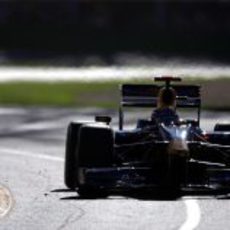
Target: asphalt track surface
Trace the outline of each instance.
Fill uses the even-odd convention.
[[[177,200],[159,200],[151,198],[141,198],[129,196],[111,196],[106,199],[87,200],[79,198],[77,193],[68,191],[65,187],[63,181],[63,170],[66,128],[68,123],[73,120],[92,120],[94,115],[102,112],[94,109],[56,109],[34,108],[27,109],[21,108],[0,108],[0,207],[0,229],[8,230],[15,229],[54,229],[58,230],[69,229],[93,230],[98,229],[139,229],[143,230],[156,229],[160,230],[167,229],[178,230],[201,229],[230,229],[230,202],[227,196],[191,196],[183,197]],[[212,113],[204,112],[203,117],[202,128],[212,129],[215,122],[229,120],[229,113]],[[130,113],[126,116],[130,129],[137,116],[143,116],[143,113]],[[113,125],[117,127],[117,114],[113,111],[101,111],[113,116]]]

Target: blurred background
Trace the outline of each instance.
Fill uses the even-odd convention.
[[[189,81],[201,82],[204,86],[205,105],[210,108],[216,100],[215,108],[229,109],[230,105],[229,98],[223,92],[230,89],[229,84],[230,69],[229,65],[230,57],[230,1],[226,0],[199,1],[195,0],[75,0],[32,0],[0,0],[0,76],[2,91],[7,87],[4,97],[0,97],[1,102],[7,104],[16,104],[23,93],[25,88],[14,98],[9,86],[14,81],[15,87],[18,88],[18,81],[30,82],[29,86],[23,86],[32,88],[32,81],[43,81],[42,88],[46,81],[53,81],[52,85],[61,83],[58,81],[72,81],[77,82],[79,87],[87,89],[85,80],[91,81],[114,81],[114,90],[120,82],[129,79],[140,81],[144,81],[156,75],[167,74],[178,75]],[[59,103],[47,102],[49,104],[73,105],[77,103],[79,95],[73,94],[71,101],[60,103],[65,98],[59,99]],[[222,96],[221,102],[213,96],[219,92]],[[35,98],[35,92],[32,96],[25,95],[21,103],[27,98]],[[25,104],[34,104],[26,99]],[[99,86],[108,90],[108,86]],[[57,97],[53,93],[50,97]],[[40,104],[46,104],[40,100]],[[51,92],[51,88],[46,91]]]
[[[68,57],[76,58],[76,56],[93,55],[101,55],[108,64],[112,64],[114,55],[122,52],[161,55],[173,55],[202,57],[206,57],[223,61],[228,61],[230,57],[230,48],[229,44],[230,34],[230,1],[226,0],[214,0],[210,1],[186,0],[99,0],[35,0],[31,1],[25,0],[0,0],[0,19],[1,41],[0,48],[7,58],[11,59],[16,61],[20,59],[35,59],[54,58],[66,56],[65,64],[68,64]],[[78,64],[82,64],[80,60]]]

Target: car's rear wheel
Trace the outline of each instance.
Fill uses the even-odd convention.
[[[71,189],[75,189],[78,185],[79,184],[78,179],[78,170],[77,155],[77,151],[79,135],[79,130],[82,125],[82,123],[70,123],[67,130],[66,146],[65,159],[64,179],[64,181],[67,187]]]

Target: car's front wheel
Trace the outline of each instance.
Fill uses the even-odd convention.
[[[64,179],[64,181],[67,187],[71,189],[75,189],[78,185],[79,184],[78,179],[78,166],[77,153],[79,130],[82,125],[82,123],[70,123],[67,130],[66,146],[65,159]]]

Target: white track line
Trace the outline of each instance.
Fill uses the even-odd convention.
[[[184,202],[186,206],[187,212],[187,218],[183,225],[178,229],[180,230],[193,230],[197,227],[199,223],[201,218],[201,214],[200,209],[198,203],[198,201],[193,199],[189,199],[191,200],[185,200]]]
[[[185,200],[184,202],[186,206],[187,212],[187,218],[183,225],[178,229],[180,230],[194,230],[198,225],[200,221],[200,215],[201,217],[200,210],[197,200],[192,199],[190,200]],[[3,153],[13,155],[29,157],[33,158],[42,159],[59,162],[63,162],[64,160],[62,157],[52,156],[36,153],[31,154],[31,152],[27,152],[23,150],[18,150],[6,148],[0,148],[0,152]]]

